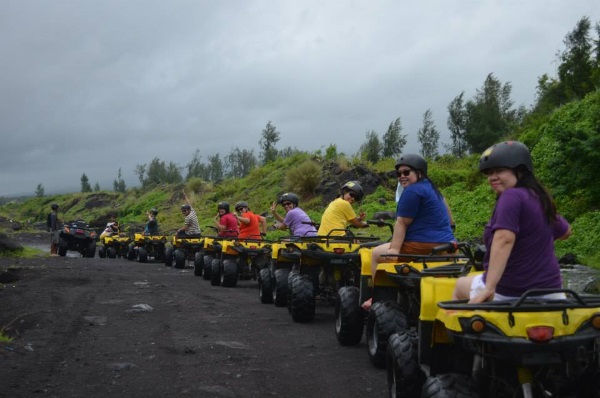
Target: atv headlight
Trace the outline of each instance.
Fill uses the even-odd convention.
[[[596,329],[600,329],[600,313],[598,313],[593,315],[590,322],[592,326]]]

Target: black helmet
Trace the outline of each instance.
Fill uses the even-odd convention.
[[[427,166],[428,168],[427,162],[421,155],[415,154],[407,154],[401,156],[396,163],[395,167],[396,171],[401,165],[405,165],[417,170],[421,170],[423,176],[427,176]]]
[[[355,198],[358,202],[359,201],[363,198],[364,194],[363,188],[362,187],[359,183],[358,181],[348,181],[348,182],[344,184],[341,188],[341,190],[342,194],[347,191],[351,191],[355,194]]]
[[[58,210],[59,206],[58,204],[54,203],[51,205],[51,209],[54,210]]]
[[[244,201],[240,201],[235,204],[235,210],[240,212],[241,208],[249,208],[248,203]]]
[[[533,165],[529,149],[522,143],[517,141],[506,141],[504,142],[498,143],[490,147],[483,152],[479,160],[479,170],[483,173],[486,169],[495,168],[509,168],[514,169],[521,165],[525,166],[530,172],[533,172]]]
[[[299,200],[298,196],[294,193],[288,192],[290,193],[285,193],[281,195],[278,201],[279,204],[283,204],[283,202],[288,201],[294,204],[294,208],[298,206]]]
[[[152,208],[150,211],[150,213],[154,215],[155,217],[158,213],[158,210],[156,208]]]
[[[229,213],[230,209],[230,205],[226,202],[222,202],[218,203],[218,209],[222,209],[225,210],[226,213]]]
[[[191,210],[191,206],[187,204],[183,204],[181,207],[181,210],[187,210],[185,211]]]

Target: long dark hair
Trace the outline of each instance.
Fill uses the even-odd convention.
[[[422,182],[420,181],[428,180],[430,183],[432,187],[438,196],[438,197],[443,198],[443,196],[433,181],[426,175],[422,169],[415,169],[411,167],[412,170],[419,173],[419,178],[418,176],[417,182]]]
[[[534,192],[540,202],[545,216],[549,224],[551,224],[555,222],[557,218],[557,212],[555,203],[551,195],[547,190],[535,176],[532,172],[528,170],[525,166],[521,165],[514,170],[517,177],[517,182],[516,187],[522,187]]]

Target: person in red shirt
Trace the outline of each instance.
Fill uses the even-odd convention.
[[[230,205],[226,202],[219,202],[218,205],[218,214],[214,217],[215,225],[218,230],[218,237],[237,237],[239,233],[238,223],[237,219],[230,211]]]
[[[236,217],[239,223],[239,238],[249,239],[247,238],[256,239],[262,239],[262,236],[266,234],[267,228],[266,218],[250,211],[248,203],[244,201],[241,201],[235,204]]]

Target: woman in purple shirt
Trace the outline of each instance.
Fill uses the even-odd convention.
[[[279,223],[278,228],[283,230],[289,228],[290,232],[293,236],[316,236],[317,232],[310,218],[303,210],[298,207],[299,200],[296,194],[289,192],[281,195],[277,202],[272,204],[270,209],[274,217]],[[285,217],[282,217],[276,210],[277,203],[283,206],[286,212]]]
[[[469,299],[469,303],[478,303],[490,300],[502,300],[518,297],[528,290],[539,288],[562,288],[562,280],[558,262],[554,252],[554,241],[566,239],[572,234],[571,228],[567,221],[557,213],[552,197],[534,175],[530,152],[524,144],[516,141],[507,141],[491,146],[480,156],[479,167],[480,171],[486,174],[491,187],[497,195],[497,202],[491,218],[485,227],[484,234],[484,242],[487,249],[483,264],[485,272],[476,276],[466,276],[458,279],[454,293],[454,299]],[[543,296],[549,298],[564,298],[564,294],[558,293]]]

